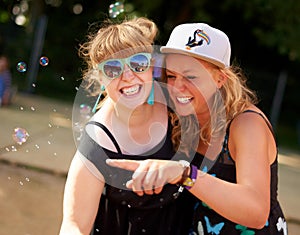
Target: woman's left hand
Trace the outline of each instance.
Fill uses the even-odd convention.
[[[121,168],[126,170],[133,171],[132,179],[126,183],[127,188],[131,189],[140,196],[144,195],[144,193],[150,195],[154,194],[159,194],[162,190],[165,184],[169,183],[174,184],[178,182],[181,178],[184,170],[184,167],[178,161],[150,159],[146,160],[129,160],[111,159],[107,159],[106,163],[111,166]]]

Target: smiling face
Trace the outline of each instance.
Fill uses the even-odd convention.
[[[152,67],[143,72],[135,72],[125,63],[124,69],[120,76],[113,79],[109,79],[104,76],[102,78],[102,84],[105,84],[107,94],[113,101],[119,105],[123,105],[129,108],[134,108],[145,103],[150,93],[152,85]]]
[[[215,70],[211,67],[209,63],[194,58],[190,56],[175,54],[168,54],[166,58],[166,70],[168,89],[171,98],[174,103],[177,113],[182,116],[186,116],[195,113],[198,117],[202,115],[209,115],[209,108],[213,97],[217,89],[216,75]]]

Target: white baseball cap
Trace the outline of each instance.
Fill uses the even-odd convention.
[[[160,50],[163,53],[175,53],[188,55],[205,60],[222,68],[229,67],[230,65],[231,46],[230,45],[229,39],[225,33],[204,23],[185,23],[187,24],[182,24],[175,27],[172,32],[166,46],[162,46]]]

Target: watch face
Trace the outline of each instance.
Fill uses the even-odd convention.
[[[190,165],[190,163],[188,161],[184,160],[179,160],[179,163],[184,167],[189,167]]]

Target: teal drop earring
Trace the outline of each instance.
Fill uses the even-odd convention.
[[[147,98],[147,103],[150,105],[154,105],[154,78],[152,81],[152,85],[150,93],[148,99]]]
[[[101,85],[100,90],[100,92],[94,106],[92,110],[92,113],[95,113],[97,109],[98,104],[102,95],[103,91],[105,91],[105,86],[103,85]]]

